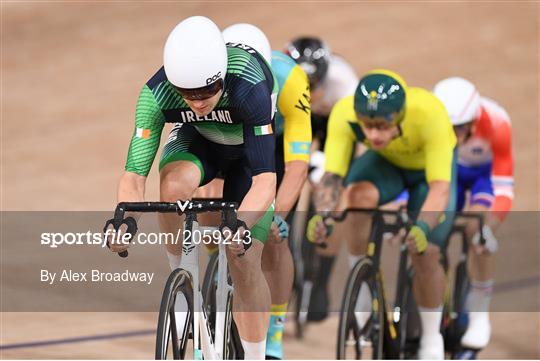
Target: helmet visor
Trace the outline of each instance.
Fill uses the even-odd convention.
[[[178,87],[173,85],[175,89],[176,89],[185,100],[193,101],[198,100],[204,100],[212,97],[216,95],[219,91],[223,89],[223,85],[224,83],[221,78],[213,83],[203,87],[197,88],[184,88]]]

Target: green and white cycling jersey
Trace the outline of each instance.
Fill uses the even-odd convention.
[[[231,146],[241,152],[245,158],[253,176],[265,172],[275,172],[275,138],[273,132],[273,119],[275,111],[278,88],[278,84],[268,65],[261,56],[252,49],[243,45],[227,44],[228,64],[223,93],[217,105],[209,115],[200,118],[193,112],[168,80],[162,66],[141,90],[136,110],[135,127],[130,145],[125,170],[147,177],[157,152],[163,128],[165,123],[183,123],[192,125],[202,137],[216,145]]]

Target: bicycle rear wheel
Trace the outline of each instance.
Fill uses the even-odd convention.
[[[174,359],[185,359],[191,330],[193,315],[193,288],[190,274],[185,270],[180,268],[173,271],[168,278],[163,294],[160,307],[156,337],[155,359],[160,360],[167,359],[170,350]],[[183,329],[177,329],[176,321],[175,306],[176,298],[184,296],[188,305],[186,320],[183,326],[179,326]]]
[[[338,330],[337,353],[337,359],[382,359],[383,355],[385,320],[385,313],[384,300],[382,296],[382,287],[376,276],[377,272],[370,259],[365,257],[360,259],[350,273],[346,286],[341,309]],[[371,314],[362,326],[358,324],[355,312],[357,301],[362,286],[367,286],[371,295],[371,306],[369,311]]]

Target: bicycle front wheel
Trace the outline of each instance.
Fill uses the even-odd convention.
[[[156,339],[155,360],[165,360],[171,352],[174,359],[185,359],[188,346],[188,341],[190,337],[191,328],[193,317],[193,287],[190,274],[183,269],[180,268],[173,271],[168,278],[162,297],[158,320]],[[184,309],[185,322],[177,321],[177,317],[180,313],[175,312],[175,306],[176,300],[180,297],[185,297],[188,306],[187,313]]]
[[[204,306],[208,319],[208,323],[211,334],[214,340],[216,336],[216,317],[218,312],[220,313],[224,312],[224,329],[220,331],[223,332],[224,342],[223,349],[221,350],[223,359],[243,359],[243,350],[238,332],[233,319],[232,308],[232,289],[227,294],[227,304],[219,306],[216,303],[217,299],[218,265],[218,253],[215,253],[210,257],[204,278],[202,293],[203,291]],[[231,282],[229,274],[227,282]]]
[[[337,359],[382,359],[383,355],[385,311],[381,285],[377,279],[377,271],[369,258],[363,257],[356,264],[349,275],[343,298],[338,330],[337,353]],[[368,296],[369,305],[358,306],[364,302],[357,302],[362,290],[364,297]],[[365,292],[369,291],[369,295]]]

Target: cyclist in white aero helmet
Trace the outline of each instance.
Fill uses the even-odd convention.
[[[230,226],[242,239],[250,233],[253,243],[247,252],[242,245],[235,242],[227,245],[228,265],[234,285],[234,297],[233,314],[247,359],[264,359],[270,307],[270,292],[261,267],[262,252],[273,220],[275,191],[276,187],[275,136],[273,121],[278,86],[267,62],[253,49],[242,46],[226,45],[219,29],[210,19],[196,15],[179,23],[168,36],[163,53],[163,67],[157,70],[141,89],[135,114],[134,128],[125,167],[118,189],[118,202],[141,202],[145,200],[145,184],[159,147],[165,122],[174,124],[162,151],[159,163],[160,185],[160,200],[168,202],[191,199],[198,187],[208,184],[220,173],[224,178],[223,197],[225,201],[238,203],[238,223]],[[165,233],[177,233],[181,227],[180,219],[175,215],[159,213],[160,230]],[[181,244],[166,243],[170,266],[173,270],[182,266]],[[178,297],[175,305],[177,325],[187,307],[186,298]],[[121,252],[130,246],[111,243],[112,252]]]
[[[458,358],[463,359],[476,358],[476,352],[488,346],[491,333],[491,325],[489,319],[489,309],[494,281],[493,264],[493,255],[498,247],[498,241],[494,234],[511,209],[513,200],[513,160],[511,122],[508,113],[493,100],[480,95],[475,85],[466,79],[459,77],[451,77],[439,81],[435,86],[433,92],[445,106],[453,125],[458,142],[458,164],[457,179],[458,183],[457,202],[457,210],[486,213],[486,220],[481,232],[486,242],[484,246],[479,245],[480,236],[479,231],[468,236],[473,246],[469,248],[468,267],[470,282],[466,303],[466,307],[469,314],[467,330],[461,339],[462,351]],[[468,227],[472,230],[478,227]]]

